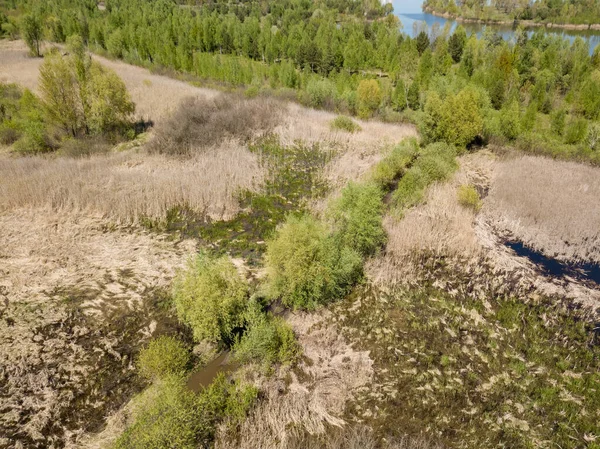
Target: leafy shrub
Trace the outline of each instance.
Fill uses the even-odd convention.
[[[484,132],[484,122],[482,104],[486,101],[481,98],[481,93],[473,88],[465,88],[456,95],[450,95],[443,101],[436,92],[432,92],[428,95],[425,105],[425,115],[421,127],[421,131],[427,142],[443,141],[459,147],[464,148]]]
[[[500,116],[500,123],[503,134],[506,138],[512,140],[516,139],[519,135],[521,131],[521,124],[519,104],[517,100],[513,100],[510,104],[504,106],[501,111]]]
[[[191,260],[186,269],[179,274],[174,283],[174,300],[179,318],[191,327],[195,339],[199,341],[204,340],[215,342],[220,341],[228,342],[232,340],[234,329],[243,325],[243,316],[247,294],[247,286],[229,259],[225,256],[217,258],[201,253],[196,258]]]
[[[417,204],[423,200],[426,188],[434,182],[445,180],[456,170],[457,166],[455,159],[456,155],[456,151],[454,147],[443,143],[437,143],[428,145],[422,152],[421,155],[414,164],[401,179],[395,192],[393,198],[398,207],[410,207]]]
[[[327,79],[311,78],[306,85],[306,94],[307,92],[309,106],[316,108],[322,108],[333,104],[335,96],[335,86],[333,82]]]
[[[473,186],[469,185],[461,185],[458,190],[458,200],[461,205],[465,207],[473,209],[474,211],[478,211],[481,207],[481,200],[478,192]]]
[[[134,400],[134,421],[117,440],[114,449],[194,449],[198,447],[208,447],[213,441],[217,426],[227,418],[231,422],[239,422],[248,412],[257,397],[257,391],[255,387],[229,382],[221,373],[208,387],[198,394],[188,389],[184,377],[170,375],[156,382]]]
[[[403,173],[416,156],[419,150],[417,139],[412,138],[404,141],[393,149],[391,153],[375,166],[371,174],[371,180],[377,184],[381,189],[386,190],[391,187],[395,179]]]
[[[313,309],[320,305],[342,297],[358,278],[362,267],[362,260],[357,252],[347,247],[342,247],[329,235],[325,226],[312,217],[306,215],[300,217],[290,216],[267,246],[266,259],[269,292],[274,297],[280,297],[286,306],[304,309]]]
[[[187,386],[183,378],[176,376],[169,376],[152,385],[134,400],[134,421],[117,440],[115,444],[115,449],[166,449],[170,448],[195,449],[200,435],[208,431],[202,427],[211,425],[207,420],[203,420],[202,414],[203,410],[199,407],[199,402],[196,396]]]
[[[141,375],[148,379],[153,379],[162,378],[171,374],[180,374],[184,372],[190,358],[189,352],[183,343],[173,337],[167,336],[161,336],[149,342],[148,346],[141,351],[138,360],[138,368]]]
[[[573,118],[569,123],[566,129],[565,134],[565,142],[568,144],[577,144],[583,142],[586,138],[588,134],[588,123],[586,119],[580,118]]]
[[[358,184],[351,182],[342,190],[341,197],[332,203],[328,211],[328,215],[332,222],[337,237],[342,245],[352,248],[364,256],[372,254],[384,243],[386,235],[382,225],[383,211],[383,192],[375,183]]]
[[[342,116],[338,116],[330,122],[330,127],[334,130],[338,129],[339,130],[343,130],[352,133],[362,130],[360,126],[350,118],[346,116]]]
[[[551,128],[554,133],[560,136],[564,134],[566,123],[566,119],[567,115],[565,109],[558,109],[552,113],[550,118],[551,120]]]
[[[358,112],[361,117],[370,117],[380,106],[382,99],[382,94],[381,89],[377,80],[362,80],[359,84],[357,90]]]
[[[291,328],[283,319],[276,317],[275,318],[262,314],[249,323],[248,329],[241,339],[234,345],[234,358],[243,363],[251,361],[262,362],[267,366],[276,363],[293,363],[300,353],[300,347]]]

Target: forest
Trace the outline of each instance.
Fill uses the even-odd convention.
[[[490,2],[481,0],[469,0],[465,1],[449,0],[426,0],[423,6],[439,13],[448,13],[463,18],[487,21],[530,20],[543,23],[556,24],[587,25],[600,23],[600,6],[594,0],[537,0],[532,2],[527,0],[494,0]]]
[[[600,296],[600,45],[592,54],[586,42],[518,29],[510,42],[489,28],[479,37],[457,29],[420,27],[414,39],[405,33],[390,4],[372,0],[177,1],[171,0],[0,0],[0,299],[0,411],[0,447],[142,449],[396,449],[600,447],[600,346],[598,328]],[[439,12],[487,17],[579,23],[598,7],[584,1],[494,2],[431,2],[425,5]]]

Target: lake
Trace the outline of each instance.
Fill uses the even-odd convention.
[[[424,22],[431,31],[434,24],[438,24],[441,31],[449,22],[452,30],[454,30],[458,24],[456,21],[435,16],[422,11],[422,0],[392,0],[395,15],[397,15],[401,21],[403,26],[403,31],[414,38],[415,26],[420,28]],[[579,36],[590,44],[590,55],[596,46],[600,45],[600,32],[596,31],[583,31],[552,29],[546,29],[545,32],[549,34],[562,36],[572,42]],[[514,31],[512,27],[508,26],[490,25],[506,40],[510,40],[514,35]],[[487,25],[468,23],[462,23],[463,26],[466,30],[468,34],[476,33],[479,37]]]

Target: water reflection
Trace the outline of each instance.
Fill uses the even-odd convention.
[[[458,24],[456,21],[439,17],[427,13],[421,12],[422,0],[393,0],[394,12],[402,22],[403,27],[403,31],[412,37],[421,30],[425,23],[430,31],[435,27],[442,31],[447,24],[450,28],[451,33]],[[600,31],[594,31],[547,29],[542,28],[548,34],[561,36],[572,42],[579,36],[590,44],[590,54],[593,52],[594,48],[600,44]],[[516,35],[512,26],[486,25],[491,27],[501,35],[505,41],[510,41]],[[481,24],[467,23],[462,24],[468,34],[475,33],[479,36],[481,36],[486,26]],[[530,35],[538,28],[528,30]]]

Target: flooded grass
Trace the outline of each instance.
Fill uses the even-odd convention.
[[[241,191],[238,196],[242,211],[231,220],[219,221],[212,221],[184,206],[173,208],[168,214],[164,223],[145,222],[151,228],[175,234],[184,238],[196,238],[203,245],[213,249],[218,253],[226,253],[234,257],[242,257],[252,264],[257,263],[265,250],[265,240],[271,236],[277,225],[284,221],[286,216],[291,213],[299,213],[305,210],[308,199],[321,197],[327,192],[327,184],[321,173],[324,166],[332,157],[331,152],[323,151],[318,144],[306,145],[300,142],[288,147],[281,144],[275,135],[260,140],[251,146],[249,150],[260,155],[260,163],[267,168],[267,179],[262,189],[258,192],[247,190]]]
[[[396,292],[384,292],[367,286],[359,288],[333,311],[348,337],[357,343],[357,348],[369,351],[375,362],[375,383],[347,408],[348,418],[372,425],[381,437],[406,434],[434,438],[450,447],[500,447],[521,448],[544,447],[592,447],[600,431],[600,340],[591,323],[581,320],[554,300],[540,298],[527,301],[492,290],[469,289],[464,285],[452,290],[441,290],[430,285]]]

